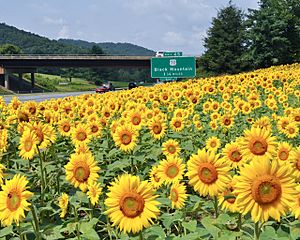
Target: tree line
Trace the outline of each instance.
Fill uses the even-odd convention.
[[[230,1],[228,5],[218,11],[217,15],[212,21],[211,27],[208,29],[206,38],[204,40],[204,46],[206,50],[201,59],[200,67],[211,74],[236,73],[249,70],[268,67],[274,65],[288,64],[300,61],[300,0],[260,0],[258,9],[250,9],[245,13],[237,7]]]

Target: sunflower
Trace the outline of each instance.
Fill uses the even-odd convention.
[[[206,149],[210,150],[208,151],[212,151],[216,152],[221,145],[221,142],[219,138],[212,136],[214,137],[209,137],[211,138],[207,139],[206,144]]]
[[[173,130],[177,132],[182,131],[185,125],[184,123],[184,119],[182,118],[177,117],[173,117],[171,120],[170,125]]]
[[[292,147],[289,143],[285,142],[280,142],[282,143],[278,143],[276,154],[277,159],[283,161],[289,161],[290,159],[292,148]]]
[[[102,130],[102,125],[99,123],[94,121],[89,123],[88,124],[90,129],[90,133],[91,133],[93,137],[97,138],[101,136]]]
[[[270,216],[279,222],[281,216],[286,214],[290,207],[290,203],[292,203],[297,196],[296,188],[296,184],[293,177],[291,175],[289,166],[280,164],[276,160],[271,162],[269,159],[263,159],[260,161],[253,161],[241,168],[240,176],[235,176],[234,194],[238,194],[236,200],[242,214],[244,215],[251,211],[252,220],[255,222],[261,221],[262,222],[268,221]]]
[[[298,147],[291,152],[291,164],[292,168],[294,171],[294,175],[297,181],[299,181],[300,179],[300,146]]]
[[[20,174],[16,174],[11,180],[6,180],[5,185],[2,185],[2,190],[0,193],[0,220],[2,226],[9,226],[14,222],[18,225],[21,220],[25,217],[25,211],[29,211],[30,203],[26,201],[34,194],[27,190],[28,188],[28,181],[25,176],[21,176]]]
[[[59,133],[63,136],[70,136],[71,134],[72,125],[69,119],[63,119],[59,121],[58,125],[58,129]]]
[[[251,130],[247,129],[246,129],[244,133],[244,137],[242,138],[240,143],[243,157],[244,157],[248,160],[254,160],[271,159],[273,154],[274,156],[276,152],[276,144],[275,140],[276,138],[271,136],[271,132],[267,130],[258,128],[251,128]]]
[[[186,200],[188,196],[186,193],[186,186],[183,184],[176,182],[172,184],[170,191],[169,199],[171,200],[172,208],[175,208],[180,209],[183,207]]]
[[[92,182],[97,181],[98,177],[99,177],[98,172],[100,169],[94,159],[91,153],[81,153],[79,154],[72,154],[70,158],[70,161],[65,165],[66,173],[66,179],[72,183],[76,188],[79,187],[84,193],[87,189],[89,183],[90,185]]]
[[[4,152],[6,152],[8,145],[8,130],[6,129],[0,129],[0,154]]]
[[[75,145],[82,144],[86,144],[90,142],[92,134],[91,136],[91,134],[89,126],[85,124],[79,124],[74,128],[72,130],[72,134],[71,132],[72,140],[73,144]]]
[[[205,149],[199,150],[197,154],[193,154],[190,158],[187,163],[188,169],[187,175],[189,179],[189,184],[193,186],[195,191],[198,191],[201,196],[216,196],[220,193],[224,191],[231,180],[231,177],[229,172],[230,168],[228,164],[227,164],[219,158],[219,155],[217,155],[213,152],[206,152]]]
[[[159,202],[155,200],[157,196],[154,193],[152,186],[149,182],[145,181],[141,181],[138,176],[133,176],[129,174],[125,174],[118,177],[112,184],[109,188],[105,202],[104,202],[108,209],[105,213],[108,215],[114,226],[118,225],[119,229],[125,233],[129,232],[135,233],[140,232],[144,227],[148,227],[154,223],[152,219],[156,219],[159,214],[159,210],[157,207],[159,204]]]
[[[298,136],[299,130],[299,129],[296,122],[292,122],[287,125],[285,130],[283,131],[285,135],[289,138],[294,138]]]
[[[238,208],[236,200],[237,194],[233,194],[235,181],[230,182],[223,193],[218,196],[218,203],[222,210],[227,210],[233,213],[235,212],[239,212],[239,208]]]
[[[39,123],[28,124],[28,126],[35,135],[37,136],[38,140],[38,145],[40,149],[46,148],[52,144],[50,143],[54,143],[56,139],[56,134],[54,129],[52,126],[48,124],[44,124],[40,122],[37,122]]]
[[[124,125],[118,126],[114,134],[113,135],[113,139],[116,145],[122,150],[126,152],[133,150],[137,143],[137,139],[138,135],[137,131],[132,125],[126,124]]]
[[[94,182],[88,185],[87,197],[90,199],[92,205],[95,205],[99,200],[99,196],[102,192],[102,188],[100,187],[100,183]]]
[[[67,212],[68,208],[69,198],[67,194],[65,193],[61,193],[63,194],[59,197],[58,202],[59,200],[58,204],[61,210],[60,217],[63,218],[64,218]]]
[[[165,160],[161,160],[158,166],[158,170],[157,175],[165,184],[175,183],[174,182],[178,181],[183,178],[183,174],[185,169],[185,164],[183,164],[181,159],[177,157],[169,157]]]
[[[39,142],[38,138],[37,137],[30,129],[26,128],[23,133],[20,139],[20,143],[19,148],[20,152],[19,154],[22,158],[31,160],[37,152],[37,145]]]
[[[294,202],[291,207],[293,214],[294,212],[295,218],[296,218],[300,219],[300,186],[299,184],[296,188],[296,190],[298,194],[296,198],[295,198],[293,202]]]
[[[148,127],[150,131],[150,134],[156,139],[160,139],[165,135],[166,129],[166,125],[164,121],[159,119],[158,117],[153,117],[148,123]]]
[[[178,141],[170,139],[168,140],[162,144],[163,155],[164,154],[167,156],[165,157],[178,156],[181,150],[180,146],[178,142]]]
[[[131,125],[139,130],[143,126],[144,122],[143,116],[140,111],[135,110],[133,110],[129,112],[127,118],[127,123],[130,123]]]
[[[240,166],[245,162],[245,158],[242,155],[240,147],[238,143],[236,142],[232,143],[230,143],[226,144],[224,148],[222,150],[222,154],[224,159],[231,167],[236,168]]]
[[[149,174],[150,176],[150,182],[155,189],[159,188],[163,183],[162,179],[158,177],[158,166],[153,166]]]

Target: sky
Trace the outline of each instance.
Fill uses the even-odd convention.
[[[227,6],[229,0],[50,0],[46,1],[42,0],[0,0],[1,5],[0,12],[0,21],[26,31],[30,32],[53,39],[65,38],[78,39],[94,42],[128,42],[134,44],[156,51],[181,51],[185,55],[198,55],[204,52],[203,43],[204,38],[208,29],[211,25],[212,18],[216,16],[218,9]],[[234,4],[245,11],[249,8],[258,8],[257,0],[232,0]]]

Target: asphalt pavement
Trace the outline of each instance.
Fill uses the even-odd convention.
[[[51,99],[53,98],[54,99],[62,98],[70,96],[76,96],[84,94],[88,94],[95,93],[95,91],[86,91],[84,92],[77,92],[59,93],[44,93],[28,94],[24,94],[8,95],[4,95],[2,96],[5,102],[8,103],[12,100],[12,98],[16,96],[19,100],[23,102],[28,101],[34,101],[39,102]]]

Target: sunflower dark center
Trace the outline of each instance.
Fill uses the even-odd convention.
[[[214,148],[217,146],[216,142],[214,141],[213,140],[210,144],[211,147]]]
[[[90,170],[89,170],[88,166],[80,166],[76,168],[74,174],[75,179],[80,182],[84,182],[88,179],[90,174]]]
[[[93,125],[91,128],[92,133],[97,133],[99,129],[98,128],[97,126]]]
[[[120,200],[120,209],[125,216],[130,218],[134,218],[138,216],[143,212],[144,208],[145,202],[142,196],[138,194],[133,192],[128,192],[130,193],[125,193],[121,199]]]
[[[285,161],[283,160],[287,160],[289,156],[289,151],[286,149],[281,149],[278,154],[279,159]]]
[[[26,139],[24,143],[24,148],[26,152],[27,152],[31,151],[33,144],[32,139]]]
[[[16,211],[19,207],[21,203],[21,197],[17,192],[13,191],[11,192],[7,195],[7,208],[11,211]]]
[[[65,132],[69,132],[70,128],[70,125],[66,124],[63,126],[63,131]]]
[[[178,201],[178,193],[176,189],[171,189],[170,195],[171,201],[176,202]]]
[[[179,169],[177,165],[173,164],[169,166],[168,166],[166,170],[166,174],[169,178],[173,178],[177,176],[179,172]]]
[[[77,139],[80,141],[84,141],[87,137],[87,134],[84,132],[79,132],[77,135]]]
[[[230,160],[232,160],[234,162],[239,162],[242,158],[242,157],[241,153],[237,150],[233,150],[230,154],[229,156]]]
[[[224,125],[227,126],[231,124],[231,120],[227,118],[224,120]]]
[[[138,116],[134,116],[132,120],[132,123],[135,125],[139,125],[141,122],[141,118]]]
[[[174,145],[170,145],[167,147],[167,151],[171,154],[174,154],[176,151],[176,147]]]
[[[250,151],[255,155],[263,155],[267,152],[268,146],[267,141],[263,139],[258,139],[260,140],[255,140],[252,142],[250,142]]]
[[[233,204],[235,202],[236,198],[236,196],[234,196],[232,192],[233,192],[233,189],[228,189],[224,192],[223,196],[226,197],[226,201],[231,204]]]
[[[127,133],[123,133],[121,137],[121,140],[122,144],[127,145],[131,143],[132,138],[131,134]]]
[[[282,190],[280,181],[275,177],[270,175],[266,175],[258,178],[252,183],[251,191],[253,199],[258,203],[261,204],[269,204],[274,202],[278,200],[281,196]]]
[[[210,184],[214,183],[217,179],[218,178],[218,174],[216,170],[215,166],[214,166],[210,163],[202,163],[199,167],[198,172],[198,176],[199,178],[203,183]]]
[[[156,122],[152,129],[154,130],[152,131],[156,134],[160,134],[162,130],[162,128],[161,124],[157,123]]]
[[[179,121],[175,121],[174,125],[176,128],[180,128],[181,126],[181,122]]]
[[[298,171],[300,171],[300,159],[299,155],[297,161],[296,159],[296,164],[295,164]]]

